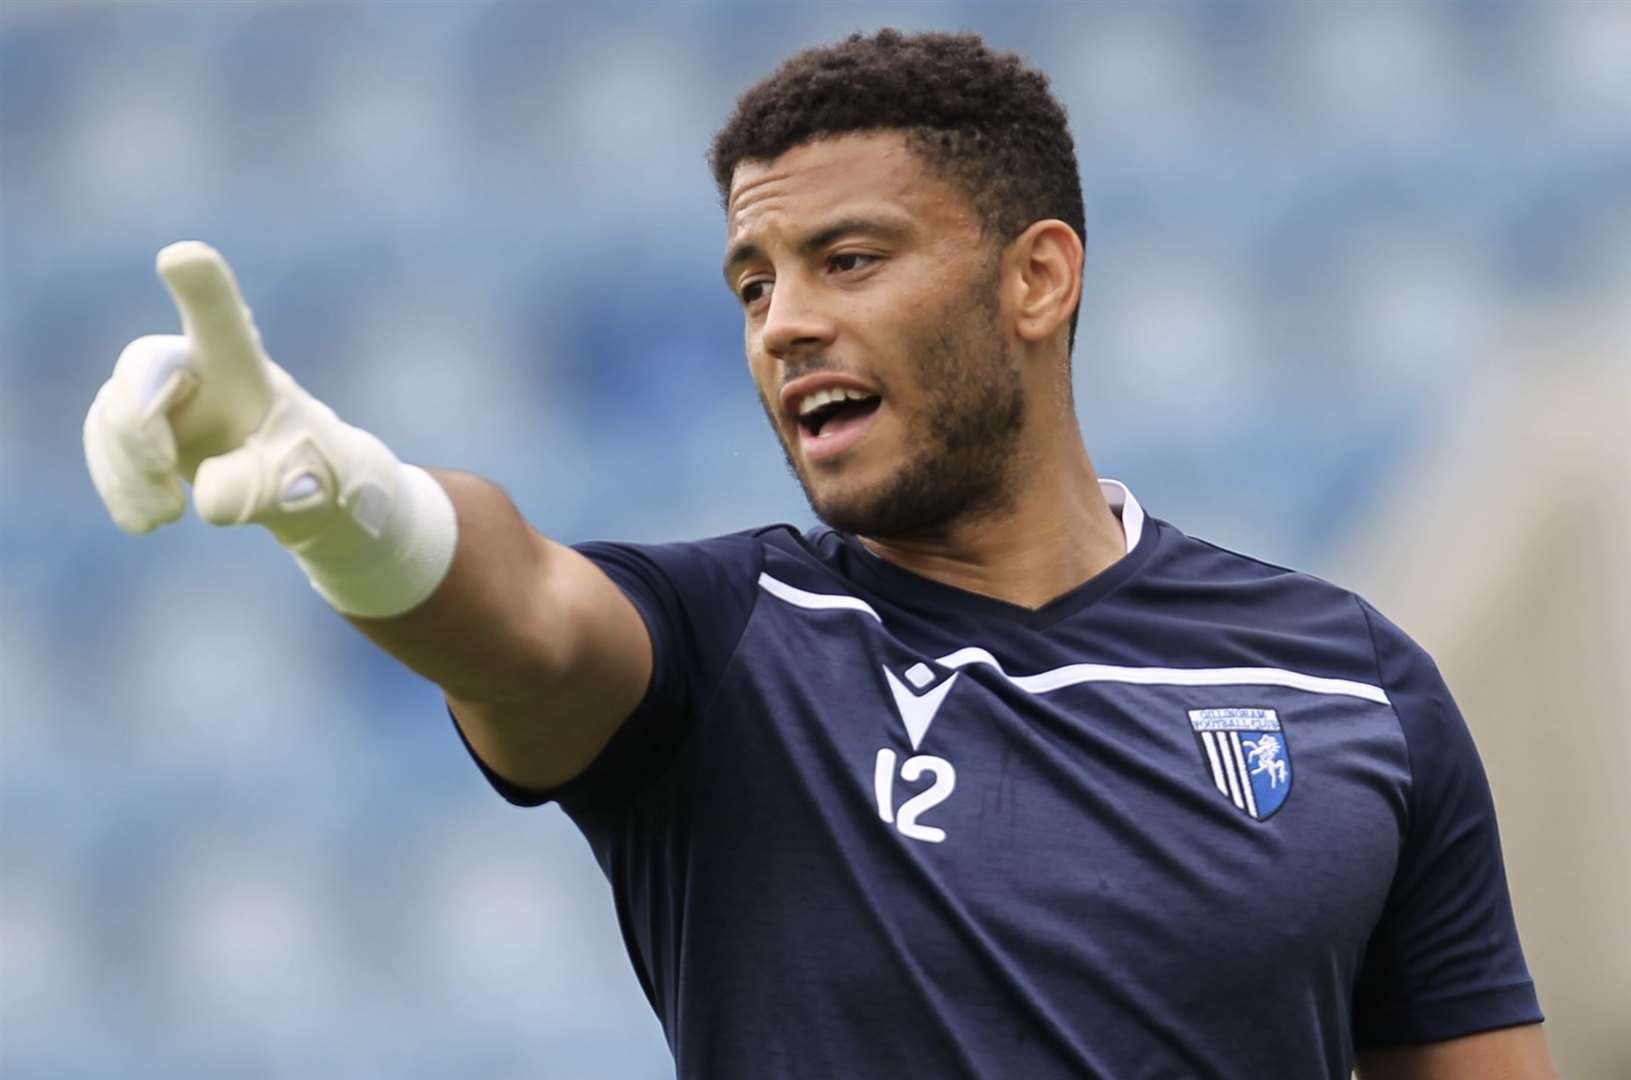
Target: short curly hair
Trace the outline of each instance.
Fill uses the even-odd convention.
[[[838,44],[803,50],[741,95],[733,113],[712,141],[708,159],[723,204],[727,203],[734,170],[742,161],[769,161],[811,140],[857,132],[899,130],[929,168],[967,192],[985,232],[1004,246],[1036,220],[1061,219],[1085,239],[1084,209],[1077,161],[1065,110],[1049,91],[1048,78],[1011,53],[992,52],[976,34],[925,33],[910,35],[885,28],[870,37],[857,32]],[[1073,312],[1069,337],[1074,341],[1076,317]]]

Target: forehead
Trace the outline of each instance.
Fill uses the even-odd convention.
[[[899,132],[874,132],[824,138],[792,148],[771,161],[743,161],[734,170],[727,208],[727,241],[758,231],[810,224],[871,209],[903,213],[928,225],[951,225],[973,223],[972,206],[959,189],[932,173]]]

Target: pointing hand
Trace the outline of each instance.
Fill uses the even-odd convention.
[[[169,245],[158,254],[157,269],[179,309],[184,334],[142,336],[125,347],[86,415],[83,440],[91,478],[116,524],[128,533],[143,534],[180,516],[186,504],[182,481],[190,481],[199,516],[214,525],[261,524],[295,554],[321,594],[345,613],[367,615],[394,614],[427,596],[451,561],[456,526],[447,496],[426,472],[403,465],[377,437],[345,423],[268,358],[227,262],[213,248],[193,240]]]

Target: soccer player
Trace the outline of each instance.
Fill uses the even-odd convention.
[[[1470,1078],[1553,1076],[1508,897],[1490,795],[1467,728],[1428,656],[1360,598],[1325,582],[1211,546],[1146,513],[1124,485],[1097,477],[1077,426],[1069,359],[1081,284],[1083,211],[1072,137],[1043,76],[973,37],[883,32],[800,54],[744,95],[711,149],[728,225],[723,277],[743,310],[748,367],[788,462],[825,527],[806,533],[778,525],[691,543],[558,545],[533,530],[489,481],[414,467],[313,399],[266,356],[224,261],[201,243],[172,245],[158,259],[186,332],[132,342],[86,417],[89,470],[118,525],[142,533],[181,514],[188,479],[200,515],[214,524],[260,523],[293,553],[319,593],[378,645],[443,688],[458,730],[497,791],[522,806],[557,800],[588,839],[611,883],[628,951],[684,1077],[1345,1077]]]

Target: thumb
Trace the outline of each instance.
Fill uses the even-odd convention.
[[[227,453],[205,459],[198,467],[193,483],[193,499],[200,518],[216,526],[243,524],[256,519],[269,487],[270,463],[266,461],[265,448],[252,442]]]
[[[201,519],[218,526],[257,523],[268,527],[282,540],[297,538],[321,524],[335,508],[335,479],[326,461],[309,436],[292,439],[264,438],[256,434],[237,449],[203,460],[194,478],[193,499]]]

